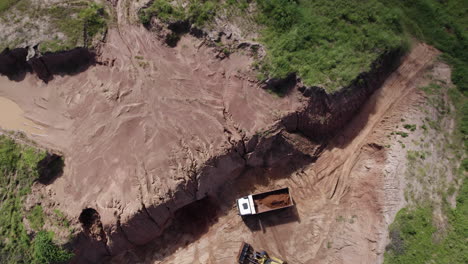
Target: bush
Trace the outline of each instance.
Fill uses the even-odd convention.
[[[457,197],[457,204],[456,208],[445,208],[448,218],[448,224],[447,233],[440,242],[436,243],[433,239],[433,235],[436,230],[432,222],[432,208],[429,206],[418,206],[412,209],[405,208],[399,211],[394,222],[390,227],[390,235],[391,241],[386,249],[384,263],[389,264],[444,263],[451,264],[468,263],[468,244],[465,242],[468,237],[468,182],[466,176]]]
[[[413,131],[417,130],[416,129],[416,125],[414,124],[404,124],[404,125],[403,127],[408,130]]]
[[[198,1],[192,1],[188,8],[188,10],[187,19],[192,23],[193,23],[198,26],[202,26],[207,22],[213,19],[216,13],[216,5],[214,2],[208,1],[201,3]]]
[[[28,214],[28,219],[30,223],[32,228],[35,230],[41,230],[44,224],[44,215],[43,211],[42,206],[38,205],[36,205],[31,211],[29,215]]]
[[[184,19],[184,14],[182,8],[177,8],[172,5],[166,0],[155,0],[150,6],[139,11],[139,18],[141,23],[146,25],[150,23],[152,16],[156,16],[165,22],[176,19]]]
[[[216,10],[219,5],[217,2],[212,1],[208,1],[194,0],[190,1],[187,7],[183,8],[180,6],[171,4],[168,0],[156,0],[149,6],[139,11],[139,19],[142,24],[147,25],[150,23],[152,17],[155,16],[165,22],[169,22],[175,20],[187,20],[194,24],[198,26],[203,26],[207,22],[213,19],[216,13]]]
[[[33,244],[33,255],[34,259],[33,263],[38,264],[45,264],[63,262],[70,260],[73,256],[73,254],[61,248],[53,243],[53,233],[51,232],[40,231],[40,232],[36,234]]]
[[[301,19],[300,17],[301,15],[297,1],[293,0],[256,0],[262,12],[259,17],[260,21],[261,22],[277,30],[283,31],[289,28]]]
[[[30,191],[30,186],[39,176],[37,163],[46,157],[46,153],[29,147],[18,145],[12,140],[0,134],[0,197],[3,197],[0,201],[0,262],[9,264],[20,263],[32,263],[31,241],[22,222],[24,213],[23,208],[23,199]],[[34,208],[33,226],[41,226],[41,219],[39,209]]]
[[[79,16],[83,22],[87,39],[92,39],[95,35],[104,31],[107,26],[106,19],[106,14],[103,6],[93,3],[86,8],[80,11]]]

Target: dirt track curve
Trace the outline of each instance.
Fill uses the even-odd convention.
[[[383,172],[386,156],[385,149],[382,143],[391,124],[386,123],[388,117],[407,96],[416,92],[417,83],[425,69],[431,64],[438,53],[435,49],[424,44],[418,44],[404,59],[401,65],[388,79],[382,87],[374,93],[359,113],[346,128],[333,139],[315,163],[303,167],[302,162],[264,170],[254,169],[247,171],[234,182],[227,183],[216,195],[202,200],[188,208],[178,217],[178,221],[165,232],[163,237],[142,248],[127,252],[113,259],[113,263],[132,263],[136,262],[155,263],[234,263],[241,241],[250,242],[256,249],[265,249],[271,254],[282,258],[292,263],[378,263],[382,261],[386,238],[388,219],[393,217],[397,209],[396,198],[387,197],[396,193],[398,183],[385,178]],[[238,216],[234,203],[235,198],[253,192],[258,192],[286,186],[290,187],[296,207],[292,209],[250,218],[244,221]]]

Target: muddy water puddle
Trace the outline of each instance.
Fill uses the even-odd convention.
[[[30,120],[24,117],[24,111],[14,102],[4,97],[0,97],[0,128],[7,130],[12,130],[25,132],[26,134],[33,135],[41,135],[44,133],[43,128],[36,124]]]

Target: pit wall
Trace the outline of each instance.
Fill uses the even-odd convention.
[[[28,55],[30,52],[30,48],[18,48],[10,50],[8,48],[0,53],[0,74],[7,76],[10,80],[20,81],[23,79],[26,73],[35,73],[39,78],[45,82],[52,80],[54,75],[71,75],[85,70],[90,66],[96,63],[96,55],[93,51],[86,48],[75,48],[71,50],[51,53],[46,53],[41,56],[34,56],[28,60]]]
[[[311,139],[317,140],[329,138],[334,135],[336,131],[345,126],[358,111],[374,91],[381,87],[384,82],[387,78],[398,66],[404,53],[403,49],[394,49],[383,54],[371,65],[371,69],[367,72],[362,73],[349,85],[333,93],[329,94],[323,89],[319,87],[307,87],[301,84],[299,80],[295,80],[295,87],[299,89],[305,97],[309,98],[307,104],[302,109],[290,114],[282,119],[282,123],[287,130],[292,133],[300,133]],[[291,77],[290,75],[283,83],[291,83]],[[278,81],[272,83],[277,85]],[[266,87],[275,89],[277,87]]]
[[[286,136],[288,132],[277,130],[263,136],[255,135],[250,140],[241,141],[234,145],[222,155],[208,161],[201,170],[189,176],[187,181],[179,186],[165,201],[157,205],[146,205],[142,202],[142,208],[128,220],[118,218],[115,225],[104,227],[105,234],[100,237],[84,232],[79,235],[73,245],[76,254],[73,263],[100,263],[113,256],[120,254],[126,250],[146,244],[160,236],[168,226],[172,223],[177,212],[190,204],[216,193],[225,183],[233,180],[240,176],[246,169],[254,167],[271,167],[279,163],[287,163],[290,159],[304,158],[312,161],[313,157],[297,149],[294,142]]]

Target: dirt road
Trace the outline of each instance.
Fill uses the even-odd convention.
[[[282,258],[291,263],[375,263],[381,262],[386,240],[387,219],[392,218],[401,204],[387,197],[389,189],[398,195],[399,181],[388,182],[383,173],[386,157],[384,143],[386,139],[385,133],[394,126],[386,120],[410,94],[415,92],[417,84],[424,69],[431,64],[438,52],[432,48],[423,44],[417,44],[398,69],[370,99],[362,110],[342,132],[334,138],[316,162],[304,168],[299,164],[287,164],[283,166],[266,170],[248,170],[235,182],[226,184],[215,197],[211,197],[198,202],[197,208],[185,208],[179,220],[166,232],[162,238],[142,248],[128,252],[114,259],[113,263],[133,263],[141,260],[147,263],[234,263],[241,241],[251,243],[255,248],[267,250],[271,254]],[[286,186],[290,187],[296,204],[295,209],[282,211],[248,219],[244,221],[238,216],[234,203],[235,198],[252,192],[257,192]],[[296,169],[293,173],[289,172],[292,167]]]

